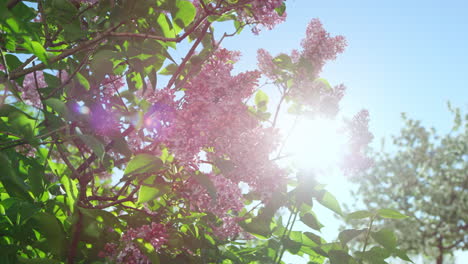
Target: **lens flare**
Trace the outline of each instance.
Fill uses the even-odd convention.
[[[335,120],[321,119],[315,119],[313,120],[303,120],[298,123],[291,134],[286,143],[285,150],[287,153],[293,155],[292,160],[300,169],[308,169],[323,170],[337,167],[339,162],[342,157],[343,150],[346,144],[346,136],[339,132],[340,128],[339,124]]]

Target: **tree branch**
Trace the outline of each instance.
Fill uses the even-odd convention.
[[[22,1],[20,0],[10,0],[7,5],[7,7],[9,10],[13,8],[20,2]]]
[[[166,87],[169,88],[174,84],[178,76],[188,61],[193,55],[196,49],[201,42],[205,36],[207,32],[207,30],[211,24],[212,23],[206,23],[202,30],[203,31],[201,35],[197,38],[196,42],[193,44],[191,48],[187,54],[184,58],[182,62],[179,66],[176,72],[173,74]]]
[[[52,64],[61,60],[69,56],[74,54],[79,51],[86,49],[91,46],[95,44],[106,37],[110,33],[115,30],[123,24],[120,24],[111,28],[110,28],[99,35],[95,38],[91,40],[85,42],[75,47],[65,51],[58,55],[49,59],[48,64]],[[11,80],[13,80],[32,72],[45,69],[48,66],[44,63],[40,63],[40,64],[33,66],[29,68],[11,72],[9,78]],[[5,82],[5,77],[0,78],[0,83]]]

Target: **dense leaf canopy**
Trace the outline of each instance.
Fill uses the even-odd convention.
[[[279,116],[287,106],[291,115],[335,117],[345,89],[343,85],[332,86],[319,77],[322,67],[345,49],[346,42],[343,36],[331,36],[317,19],[311,20],[299,50],[274,56],[263,50],[259,50],[259,70],[232,74],[240,53],[222,48],[223,39],[235,36],[247,27],[258,34],[261,29],[270,29],[286,18],[285,5],[282,0],[46,0],[30,1],[0,0],[0,151],[0,263],[281,263],[286,251],[316,263],[382,263],[391,255],[407,258],[396,246],[391,230],[350,230],[340,235],[340,241],[327,242],[318,235],[322,225],[312,210],[314,200],[342,215],[337,200],[315,181],[311,173],[298,174],[278,164],[284,140],[278,128]],[[351,174],[367,167],[369,163],[363,151],[373,136],[367,131],[368,113],[362,110],[344,126],[350,142],[343,165]],[[352,254],[346,244],[358,234],[375,242],[373,248]],[[214,35],[219,22],[233,24],[233,31]],[[296,231],[292,228],[297,221],[303,221],[311,230]],[[279,100],[268,100],[272,87],[279,92]],[[371,223],[375,217],[394,217],[395,211],[371,216]],[[187,52],[181,59],[174,57],[175,50]],[[264,81],[270,83],[269,89],[259,90]],[[278,214],[280,208],[286,213],[287,221]]]

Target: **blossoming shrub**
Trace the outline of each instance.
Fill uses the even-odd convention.
[[[320,224],[312,211],[313,199],[341,215],[337,201],[308,174],[296,175],[276,162],[284,139],[277,126],[281,106],[289,105],[295,115],[335,117],[345,89],[344,85],[333,87],[319,77],[322,67],[344,50],[346,43],[342,36],[331,37],[316,18],[309,24],[301,50],[274,57],[264,50],[259,50],[259,70],[233,74],[232,70],[240,54],[222,48],[222,40],[235,34],[227,33],[215,40],[214,30],[218,21],[233,21],[236,33],[249,26],[257,34],[262,27],[269,29],[286,18],[283,0],[197,0],[165,0],[147,1],[125,0],[82,1],[72,0],[41,0],[27,5],[21,1],[0,1],[1,96],[0,109],[0,228],[1,263],[281,263],[286,251],[320,263],[328,259],[333,263],[382,262],[391,255],[406,256],[387,241],[394,235],[370,230],[353,230],[340,234],[340,242],[327,243],[319,236]],[[370,165],[362,151],[373,136],[367,130],[368,114],[364,110],[349,122],[350,147],[345,164],[350,172]],[[352,254],[345,243],[362,233],[367,237],[375,233],[378,246]],[[280,90],[280,99],[276,106],[269,105],[268,92],[259,90],[262,75]],[[172,55],[182,42],[190,49],[179,62]],[[301,221],[312,230],[293,231],[295,221]],[[278,214],[280,208],[286,209],[289,220],[284,222]],[[390,217],[377,212],[373,217]]]

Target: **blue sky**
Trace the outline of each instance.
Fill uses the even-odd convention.
[[[239,36],[224,41],[225,48],[241,50],[243,56],[238,66],[241,69],[253,69],[256,64],[256,49],[265,48],[273,54],[289,51],[294,48],[298,48],[303,37],[307,23],[313,18],[318,17],[332,35],[340,34],[347,38],[348,46],[345,52],[339,56],[337,60],[326,65],[322,75],[333,84],[344,83],[348,88],[347,93],[342,102],[342,112],[350,115],[362,108],[367,108],[371,115],[371,129],[377,139],[397,133],[401,126],[400,112],[408,112],[410,117],[421,120],[428,126],[434,126],[442,132],[450,129],[452,119],[446,105],[447,101],[451,101],[453,105],[468,110],[468,17],[466,13],[468,2],[458,1],[382,1],[329,1],[287,0],[288,17],[285,23],[278,25],[273,31],[263,31],[258,37],[246,30]]]
[[[313,18],[319,18],[332,35],[342,34],[347,38],[348,46],[345,52],[339,56],[337,60],[326,65],[322,74],[332,84],[344,83],[348,88],[341,105],[342,113],[349,116],[363,108],[369,109],[371,115],[370,128],[375,135],[374,146],[379,146],[380,139],[398,133],[402,125],[400,114],[405,111],[411,118],[422,120],[423,125],[435,127],[440,133],[449,132],[452,122],[452,117],[447,107],[447,101],[468,112],[468,19],[468,2],[460,1],[370,1],[366,0],[356,1],[335,0],[321,1],[299,0],[287,0],[287,9],[288,17],[285,23],[278,25],[273,31],[263,31],[258,37],[246,30],[239,36],[225,40],[223,46],[229,49],[240,50],[244,56],[237,66],[237,70],[254,69],[256,65],[256,50],[263,47],[273,54],[288,52],[292,49],[299,48],[308,22]],[[330,224],[325,236],[337,237],[332,230],[336,230],[339,222],[332,220],[332,214],[323,214],[321,209],[319,216]],[[331,186],[340,201],[351,200],[350,196]],[[457,264],[468,257],[466,253],[458,258]]]

